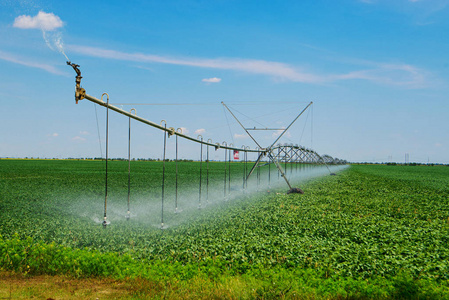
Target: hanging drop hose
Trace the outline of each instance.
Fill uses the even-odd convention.
[[[129,123],[128,142],[128,190],[127,213],[125,218],[128,220],[130,219],[130,188],[131,178],[130,173],[131,175],[130,155],[130,151],[131,135],[131,118],[129,118]]]
[[[165,167],[166,147],[166,143],[167,131],[164,131],[164,140],[163,159],[163,163],[162,182],[162,189],[161,208],[161,229],[164,229],[164,203],[165,183]],[[166,122],[167,121],[163,120],[161,121],[161,125],[163,121],[165,124],[165,128],[167,127]]]
[[[242,189],[245,193],[245,182],[246,168],[245,170],[246,166],[244,163],[243,168],[243,176],[242,185]],[[243,156],[244,159],[245,155],[246,151],[244,151]],[[245,145],[244,146],[243,144],[242,149],[245,149]]]
[[[293,166],[292,162],[293,156],[292,157],[293,147],[290,148],[290,152],[289,159],[290,157],[289,161],[291,174],[293,173]]]
[[[129,121],[128,148],[128,195],[127,212],[126,219],[129,220],[130,218],[130,200],[131,182],[131,163],[130,165],[131,158],[131,154],[130,156],[131,150],[131,119],[129,116]],[[134,114],[136,114],[136,111],[133,107],[130,111],[131,114],[134,110]]]
[[[228,160],[229,158],[228,167],[228,193],[230,196],[231,190],[231,150],[229,150],[228,153]],[[233,147],[233,143],[232,143],[229,145]]]
[[[299,151],[298,149],[295,153],[295,161],[294,159],[295,165],[295,173],[298,173],[298,168],[299,158],[298,151]]]
[[[175,140],[175,165],[176,169],[175,182],[175,213],[176,213],[180,212],[178,210],[178,135],[176,135]],[[179,128],[175,131],[183,133],[182,132],[182,129],[180,128]]]
[[[104,95],[108,96],[107,97],[106,112],[106,151],[105,172],[105,191],[104,212],[104,220],[102,224],[105,229],[108,224],[107,219],[107,207],[108,187],[108,127],[109,121],[108,123],[109,107],[109,96],[107,93],[103,93],[101,97],[101,101]]]
[[[287,164],[287,151],[285,150],[285,146],[286,146],[284,143],[284,147],[282,152],[284,153],[284,162],[285,176],[286,176],[288,171]]]
[[[206,167],[207,165],[206,174],[206,204],[210,203],[209,202],[209,160],[210,162],[209,155],[209,145],[207,145],[207,162]],[[208,144],[209,142],[212,143],[212,141],[213,140],[209,139],[207,140]]]
[[[227,150],[225,147],[224,162],[225,169],[224,176],[224,197],[226,200],[227,192],[226,194],[227,180],[227,168],[226,164],[227,158]],[[227,143],[225,142],[221,143],[227,147]]]
[[[280,145],[278,145],[279,149],[278,147],[278,159],[280,156]],[[280,171],[278,168],[278,182],[280,179]]]
[[[271,162],[268,158],[268,170],[269,168],[268,177],[268,187],[270,190],[271,186]]]
[[[256,175],[257,189],[259,192],[260,180],[260,166],[258,166],[257,168]],[[255,148],[260,150],[260,148],[258,147]]]
[[[245,170],[246,168],[245,174],[246,172],[245,177],[246,175],[245,180],[245,189],[247,189],[248,183],[248,169],[247,165],[248,161],[248,152],[246,150],[245,154]],[[248,150],[251,148],[248,146],[244,149],[247,150]]]
[[[202,183],[202,159],[203,147],[203,143],[200,144],[200,164],[199,181],[199,198],[198,209],[201,209],[201,201]],[[197,139],[201,139],[201,142],[203,141],[203,137],[200,135],[198,135]]]

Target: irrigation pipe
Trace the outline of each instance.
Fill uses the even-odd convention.
[[[221,148],[230,150],[246,151],[240,148],[232,147],[225,145],[221,145],[217,143],[215,144],[210,142],[204,141],[199,140],[176,131],[171,127],[168,128],[138,116],[130,113],[124,110],[87,94],[85,94],[83,98],[88,100],[104,107],[108,107],[109,109],[131,118],[148,125],[161,130],[167,132],[169,136],[176,135],[185,139],[205,145],[213,146],[217,149]],[[262,152],[259,150],[245,150],[251,152]]]

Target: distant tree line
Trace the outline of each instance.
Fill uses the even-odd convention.
[[[360,162],[358,163],[352,163],[352,164],[371,165],[379,165],[398,166],[449,166],[449,164],[435,163],[419,163],[415,162],[409,163],[387,162]]]

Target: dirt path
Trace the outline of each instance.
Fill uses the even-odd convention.
[[[149,282],[141,282],[140,284],[134,281],[131,283],[109,279],[97,279],[93,278],[85,279],[75,279],[63,276],[49,276],[45,275],[35,276],[24,276],[20,274],[14,274],[7,272],[0,272],[0,299],[100,299],[126,299],[135,297],[145,291],[143,298],[147,297],[151,298],[151,290],[156,291]]]

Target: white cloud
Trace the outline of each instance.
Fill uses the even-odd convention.
[[[189,130],[188,129],[184,127],[180,127],[182,134],[186,135],[189,134]]]
[[[277,130],[272,133],[272,138],[276,138],[284,132],[284,130]],[[292,137],[290,132],[288,130],[287,133],[286,131],[284,135],[283,133],[283,137],[291,138]],[[282,128],[284,128],[283,126]]]
[[[80,135],[88,135],[91,134],[87,131],[80,131]]]
[[[426,79],[429,75],[423,70],[413,66],[405,64],[400,64],[370,63],[375,66],[371,69],[355,71],[346,74],[330,76],[331,78],[337,80],[360,79],[366,80],[382,84],[388,85],[401,86],[411,88],[421,88],[428,85]]]
[[[234,138],[237,139],[244,139],[248,138],[248,135],[244,134],[234,134]]]
[[[443,145],[441,143],[437,142],[436,144],[435,142],[435,147],[440,147]]]
[[[214,59],[200,58],[176,58],[140,53],[128,53],[107,49],[85,46],[70,45],[68,48],[73,52],[89,56],[110,59],[150,63],[159,63],[206,68],[231,70],[263,75],[267,75],[277,79],[295,82],[319,84],[344,80],[351,80],[358,79],[370,81],[378,84],[400,86],[407,88],[421,88],[428,85],[427,80],[428,74],[423,70],[411,65],[403,64],[391,64],[361,61],[353,59],[352,62],[359,62],[359,65],[364,66],[368,65],[371,68],[353,71],[345,74],[323,74],[319,75],[306,72],[297,67],[284,63],[270,61],[233,58],[218,58]],[[202,81],[215,79],[211,78]]]
[[[112,59],[129,61],[153,63],[161,63],[206,68],[232,70],[272,76],[276,78],[286,80],[298,82],[305,82],[314,83],[323,82],[323,78],[319,76],[313,75],[294,68],[287,64],[283,63],[260,60],[227,58],[206,59],[204,58],[174,58],[149,54],[135,53],[129,53],[100,48],[85,46],[70,45],[67,48],[76,53],[96,57]]]
[[[212,78],[206,78],[202,79],[202,82],[211,83],[217,83],[221,82],[222,79],[220,78],[214,77]]]
[[[78,142],[82,142],[86,141],[86,139],[82,137],[78,136],[76,136],[72,138],[72,141]]]
[[[66,73],[64,73],[58,70],[53,66],[46,64],[28,61],[11,54],[4,52],[0,50],[0,60],[4,60],[13,63],[33,68],[36,68],[41,69],[53,74],[60,75],[66,75]]]
[[[203,128],[195,130],[194,134],[203,134],[207,131]]]
[[[40,11],[36,16],[32,17],[33,16],[24,15],[18,16],[14,21],[13,27],[24,29],[40,29],[44,31],[52,31],[58,28],[63,27],[64,24],[60,18],[52,13],[47,13]]]
[[[58,133],[54,133],[50,136],[56,137],[60,135]]]

